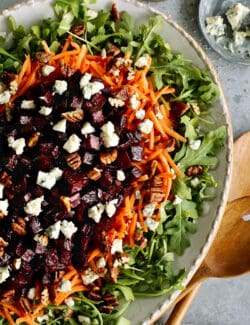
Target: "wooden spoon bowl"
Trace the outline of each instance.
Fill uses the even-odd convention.
[[[237,199],[227,204],[226,210],[221,223],[216,237],[207,255],[199,268],[189,283],[187,287],[178,297],[174,304],[178,303],[168,319],[165,325],[179,325],[187,309],[195,295],[200,284],[205,280],[212,277],[222,278],[238,276],[242,274],[250,271],[250,256],[249,252],[250,242],[250,222],[247,217],[250,213],[250,196]],[[192,295],[187,297],[187,302],[181,300],[187,295],[193,291],[191,290],[196,290]]]
[[[178,302],[175,307],[166,324],[171,324],[178,325],[185,315],[203,280],[209,277],[230,277],[239,275],[246,272],[250,271],[250,256],[249,252],[250,242],[249,230],[250,225],[250,221],[246,222],[242,218],[243,215],[249,213],[250,207],[248,208],[249,204],[250,188],[250,178],[245,175],[244,171],[248,165],[250,160],[250,131],[245,133],[234,142],[234,159],[231,185],[228,200],[233,202],[228,204],[226,211],[216,237],[204,261],[189,284],[187,289],[182,293],[174,303]],[[190,290],[191,285],[193,291]]]

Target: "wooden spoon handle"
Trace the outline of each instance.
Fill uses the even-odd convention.
[[[187,312],[201,285],[201,283],[198,283],[195,288],[191,291],[177,303],[172,311],[165,324],[166,325],[181,325],[181,323]]]

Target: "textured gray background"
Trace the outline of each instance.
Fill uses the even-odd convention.
[[[250,66],[239,65],[227,62],[217,55],[207,44],[199,29],[197,17],[199,0],[166,0],[164,1],[149,1],[151,6],[168,14],[173,18],[189,32],[201,45],[206,52],[216,68],[221,80],[231,113],[235,138],[250,129]],[[210,279],[203,285],[184,320],[182,325],[250,325],[250,274],[232,279]],[[21,2],[20,0],[0,0],[0,10],[14,4]],[[164,320],[158,322],[159,325],[164,325]]]

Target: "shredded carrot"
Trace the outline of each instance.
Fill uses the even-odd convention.
[[[8,321],[10,325],[15,325],[15,323],[7,307],[3,306],[3,310],[4,310],[5,317]]]
[[[30,55],[26,55],[26,57],[21,69],[18,75],[18,81],[17,79],[18,85],[19,85],[25,74],[30,74],[31,68],[31,60]]]

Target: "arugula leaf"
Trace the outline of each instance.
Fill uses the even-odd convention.
[[[187,247],[190,246],[190,241],[188,237],[188,232],[194,233],[196,230],[195,220],[198,218],[197,207],[196,203],[186,199],[182,199],[180,203],[175,205],[169,201],[165,206],[167,213],[174,214],[172,220],[168,221],[165,226],[166,230],[166,233],[169,237],[169,242],[170,250],[174,251],[177,255],[182,255]]]
[[[215,130],[209,131],[204,137],[198,150],[194,150],[188,145],[186,148],[185,156],[178,162],[180,168],[185,171],[188,167],[196,165],[214,166],[218,163],[218,158],[214,155],[224,146],[224,141],[226,134],[226,126],[221,126]]]
[[[149,23],[147,26],[143,24],[139,26],[139,33],[141,40],[141,46],[136,54],[136,59],[137,59],[145,52],[150,54],[152,50],[151,51],[151,46],[154,41],[156,36],[156,32],[158,32],[162,26],[163,24],[163,18],[160,16],[154,16],[149,19]]]

